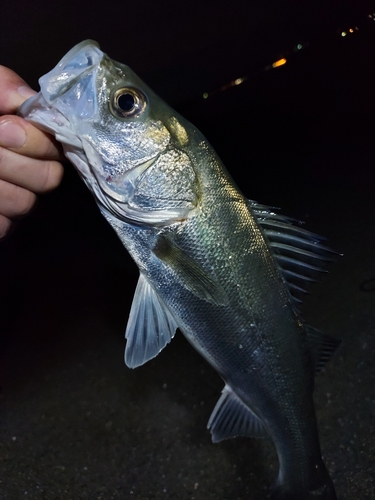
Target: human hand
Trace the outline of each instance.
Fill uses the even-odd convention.
[[[61,162],[63,158],[60,146],[49,134],[41,131],[20,117],[14,114],[23,101],[35,93],[16,73],[0,64],[0,238],[7,234],[12,224],[12,220],[17,218],[29,212],[37,200],[37,194],[47,192],[58,186],[63,176],[63,168]]]

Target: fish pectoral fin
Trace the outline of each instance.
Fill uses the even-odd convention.
[[[313,359],[315,370],[315,374],[319,372],[331,358],[342,342],[338,339],[333,338],[325,334],[319,330],[308,325],[306,325],[306,330],[310,347],[311,353]]]
[[[157,257],[171,268],[179,278],[184,287],[200,298],[216,305],[223,306],[229,303],[228,297],[223,287],[204,269],[193,259],[177,246],[168,238],[164,236],[160,236],[156,245],[153,249],[153,252]]]
[[[228,438],[241,436],[261,438],[268,437],[268,433],[263,423],[251,410],[248,406],[244,404],[241,400],[232,390],[228,385],[225,385],[222,394],[213,411],[208,422],[207,427],[210,431],[212,436],[212,441],[216,443]]]
[[[128,367],[133,368],[137,367],[157,356],[160,351],[170,342],[174,335],[177,328],[177,325],[172,315],[168,310],[162,300],[141,272],[135,292],[130,312],[127,326],[125,336],[127,340],[125,352],[125,362]]]

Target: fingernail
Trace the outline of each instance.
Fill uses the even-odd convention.
[[[20,95],[27,98],[34,96],[36,93],[36,91],[25,85],[21,85],[17,90]]]
[[[22,147],[26,141],[26,134],[23,128],[19,125],[11,121],[5,121],[0,124],[0,145],[7,148],[13,148],[17,149]]]

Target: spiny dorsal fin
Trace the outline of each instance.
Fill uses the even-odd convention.
[[[331,358],[341,343],[341,341],[337,339],[330,337],[319,330],[308,325],[305,325],[311,352],[315,368],[315,372],[318,373],[325,365]]]
[[[323,272],[327,272],[323,267],[326,263],[334,261],[337,253],[321,243],[326,239],[297,225],[302,223],[294,219],[275,213],[275,208],[262,205],[250,200],[249,207],[259,223],[268,242],[270,248],[295,304],[301,303],[303,294],[307,293],[306,288],[313,282],[318,281],[319,275]]]
[[[162,300],[152,287],[144,276],[140,274],[139,280],[135,291],[125,335],[127,340],[125,352],[125,362],[128,367],[133,368],[140,366],[157,355],[170,341],[173,337],[176,331],[177,325],[173,317],[164,304]]]
[[[268,433],[262,422],[241,400],[232,390],[228,385],[225,385],[221,395],[209,419],[207,426],[211,433],[213,442],[216,443],[228,438],[241,436],[250,437],[267,437]]]

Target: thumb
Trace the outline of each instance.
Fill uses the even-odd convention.
[[[26,82],[16,73],[8,68],[0,65],[0,115],[15,113],[18,107],[28,98],[36,94],[36,92],[30,88]]]

